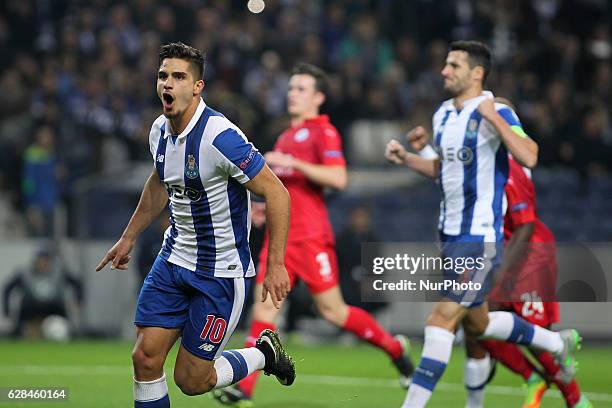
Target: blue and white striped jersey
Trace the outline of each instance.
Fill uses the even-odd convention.
[[[238,128],[221,114],[208,107],[201,99],[197,111],[183,132],[178,135],[171,135],[169,123],[163,115],[155,119],[149,136],[150,148],[159,177],[168,190],[171,224],[165,234],[160,256],[172,263],[193,271],[219,277],[252,277],[255,272],[249,248],[250,218],[250,194],[243,185],[257,175],[264,165],[263,157]]]
[[[466,101],[460,111],[456,110],[451,99],[442,103],[433,116],[434,145],[440,158],[440,168],[439,183],[442,197],[440,208],[439,230],[446,235],[477,235],[484,236],[485,242],[495,242],[503,240],[504,190],[508,175],[508,153],[493,125],[482,118],[477,109],[484,98],[494,96],[489,92],[483,92],[483,95]],[[495,108],[516,133],[520,134],[522,130],[518,117],[508,106],[496,103]]]

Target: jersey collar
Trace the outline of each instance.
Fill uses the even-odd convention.
[[[308,124],[320,124],[329,123],[329,116],[325,114],[322,114],[309,119],[307,119],[298,124],[292,127],[297,128],[302,127]]]
[[[178,136],[178,139],[181,139],[187,136],[195,126],[207,106],[201,97],[198,106],[195,112],[187,126]],[[166,123],[164,135],[164,139],[173,134],[170,131],[171,127],[168,119],[166,119]]]
[[[484,99],[489,98],[494,98],[494,97],[493,93],[489,91],[483,90],[481,95],[465,100],[463,104],[463,109],[476,105],[476,106],[481,103]]]
[[[465,100],[463,104],[463,107],[460,111],[464,110],[467,107],[473,104],[478,105],[483,99],[488,97],[490,98],[494,98],[492,91],[483,90],[481,95]],[[455,100],[452,98],[447,100],[443,104],[446,110],[456,110],[453,102]]]

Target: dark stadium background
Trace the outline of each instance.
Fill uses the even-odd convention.
[[[599,243],[593,251],[602,265],[611,265],[612,215],[612,42],[611,38],[612,4],[605,0],[363,0],[345,1],[267,0],[261,14],[249,12],[246,1],[147,0],[121,1],[11,0],[0,3],[0,262],[0,290],[17,273],[31,267],[34,257],[45,251],[82,284],[82,297],[70,286],[65,290],[75,337],[132,340],[131,316],[141,276],[159,246],[160,228],[155,226],[145,233],[130,271],[95,274],[92,270],[129,219],[151,165],[147,141],[150,124],[161,113],[155,85],[159,45],[181,40],[207,52],[205,101],[235,122],[261,151],[268,151],[287,122],[284,100],[289,70],[298,60],[318,64],[330,74],[331,91],[324,109],[341,133],[349,165],[349,190],[329,195],[330,213],[342,252],[341,269],[346,295],[352,302],[360,302],[358,283],[354,281],[356,239],[417,243],[435,240],[439,196],[435,184],[387,165],[382,154],[386,142],[420,123],[430,128],[431,114],[443,98],[440,72],[449,42],[456,39],[480,39],[493,49],[495,63],[488,89],[514,102],[525,129],[540,145],[539,165],[533,174],[538,196],[538,212],[560,241],[571,243]],[[578,327],[586,335],[588,362],[612,357],[608,342],[612,339],[612,316],[610,303],[564,303],[561,327]],[[428,304],[372,304],[390,330],[420,337]],[[36,364],[26,357],[35,356],[38,343],[0,342],[0,387],[18,365]],[[596,405],[612,404],[612,386],[597,381],[604,373],[595,371],[583,387],[604,394]],[[10,337],[15,309],[10,307],[9,316],[0,316],[0,336]],[[308,320],[302,327],[334,337],[329,327]],[[358,216],[368,219],[366,231],[355,232],[353,224]],[[128,360],[130,346],[121,342],[117,348]],[[21,383],[38,378],[25,368]],[[5,360],[12,350],[25,359]],[[100,343],[84,343],[74,346],[95,349]],[[355,356],[369,356],[366,350],[355,348]],[[13,297],[2,301],[13,307],[18,301]],[[262,231],[253,230],[254,247]],[[516,385],[520,382],[508,376],[505,382]],[[379,376],[392,378],[391,368]],[[51,356],[45,361],[62,365]],[[612,294],[612,282],[603,280]],[[321,365],[319,375],[328,374]]]

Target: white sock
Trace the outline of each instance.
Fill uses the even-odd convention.
[[[263,369],[265,364],[265,357],[261,351],[254,347],[249,348],[224,351],[221,356],[216,360],[214,365],[217,375],[217,382],[214,388],[223,388],[238,382],[255,371]]]
[[[159,400],[166,396],[168,393],[168,388],[165,373],[164,373],[161,378],[151,381],[139,381],[134,378],[133,393],[134,401],[143,402],[149,402]]]
[[[504,341],[510,337],[513,328],[514,322],[513,314],[508,312],[488,312],[489,322],[482,337],[492,338]]]
[[[564,344],[559,334],[536,325],[527,322],[514,313],[498,311],[499,312],[488,312],[489,323],[482,337],[492,338],[504,341],[526,345],[531,345],[554,354],[558,354],[563,350]]]
[[[424,407],[428,401],[438,380],[442,375],[451,356],[453,341],[455,337],[453,333],[443,328],[432,326],[425,326],[425,343],[423,349],[421,361],[416,369],[409,389],[404,402],[402,408]]]
[[[489,355],[482,359],[466,358],[464,369],[464,381],[468,396],[466,404],[466,408],[479,408],[483,407],[484,401],[484,385],[490,373],[490,358]]]
[[[533,339],[531,344],[536,347],[550,352],[555,355],[556,355],[562,352],[564,348],[564,344],[562,339],[559,333],[557,332],[546,329],[539,326],[534,326],[534,332]]]

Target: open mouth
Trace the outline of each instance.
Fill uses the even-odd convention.
[[[174,98],[171,94],[167,93],[163,93],[162,95],[163,105],[165,109],[171,109],[172,105],[174,101]]]

